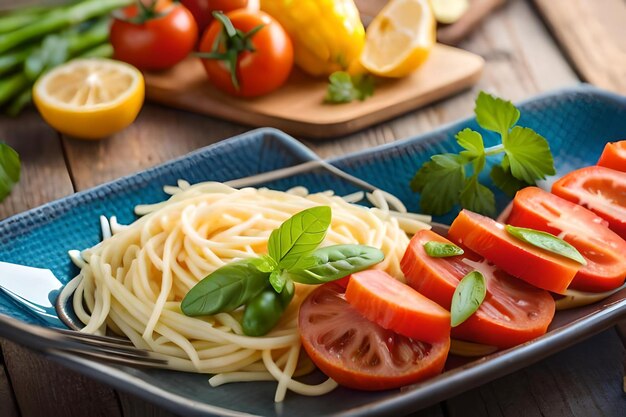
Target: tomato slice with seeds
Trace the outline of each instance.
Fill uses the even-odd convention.
[[[364,317],[346,301],[342,287],[334,283],[329,283],[320,286],[311,293],[300,307],[299,318],[299,328],[303,345],[309,356],[320,370],[343,386],[368,391],[396,388],[423,380],[441,373],[445,364],[450,345],[449,336],[431,344],[406,337],[384,328]]]
[[[463,209],[452,223],[448,233],[450,240],[466,246],[506,272],[537,287],[561,294],[565,291],[582,265],[576,261],[557,255],[514,238],[506,232],[503,225],[490,218]]]
[[[609,228],[626,240],[626,173],[600,166],[590,166],[573,171],[567,174],[553,184],[552,193],[589,209],[609,222]]]
[[[626,140],[615,142],[610,142],[606,144],[602,154],[596,165],[605,167],[624,172],[626,172]]]
[[[603,292],[622,286],[626,277],[626,241],[607,227],[608,223],[590,210],[535,187],[528,187],[519,191],[514,198],[511,212],[508,219],[508,223],[517,226],[541,230],[558,236],[577,248],[587,261],[587,265],[583,266],[578,272],[569,287],[574,289],[593,292]]]
[[[450,332],[450,313],[439,305],[408,286],[400,282],[382,270],[366,270],[351,275],[345,293],[346,300],[365,317],[381,326],[413,339],[434,342],[444,338],[449,338]]]
[[[447,258],[433,258],[424,251],[424,244],[429,241],[451,243],[449,240],[429,230],[423,230],[415,234],[410,243],[401,262],[401,267],[408,284],[449,311],[453,294],[460,280],[471,271],[477,270],[483,274],[487,289],[486,297],[477,311],[459,326],[452,328],[452,337],[458,339],[505,348],[511,347],[533,339],[545,333],[555,313],[555,301],[547,291],[536,288],[488,264],[475,254],[471,253]]]

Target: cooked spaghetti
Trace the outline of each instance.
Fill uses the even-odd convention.
[[[385,255],[384,261],[375,266],[402,280],[400,260],[409,242],[407,234],[428,226],[406,211],[399,202],[378,191],[368,196],[375,209],[348,203],[363,197],[363,193],[340,198],[329,192],[310,194],[302,186],[286,192],[249,188],[237,190],[220,183],[209,182],[193,185],[180,181],[178,187],[165,187],[172,197],[162,203],[136,207],[136,214],[143,216],[129,226],[118,225],[114,220],[105,223],[113,233],[99,244],[81,253],[80,272],[83,278],[74,296],[74,311],[85,325],[84,332],[105,333],[107,329],[126,336],[138,347],[166,356],[172,369],[213,374],[210,382],[213,386],[238,381],[277,380],[278,384],[275,400],[282,401],[287,389],[306,395],[320,395],[333,389],[337,384],[330,379],[318,385],[307,385],[292,378],[310,372],[314,366],[301,351],[297,323],[299,306],[314,286],[296,284],[295,296],[277,326],[264,337],[244,336],[240,323],[243,309],[202,317],[188,317],[180,311],[180,301],[194,285],[213,271],[234,260],[266,253],[269,234],[291,216],[307,208],[318,205],[331,206],[332,222],[322,246],[355,243],[380,248]],[[390,203],[397,211],[389,210]]]

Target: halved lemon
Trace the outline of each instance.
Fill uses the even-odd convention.
[[[367,30],[365,44],[361,58],[362,65],[370,72],[376,75],[387,77],[403,77],[414,71],[427,59],[436,39],[436,22],[428,0],[391,0],[372,21]]]
[[[33,96],[34,102],[45,121],[60,132],[74,137],[88,139],[98,139],[106,137],[125,128],[133,122],[141,109],[145,92],[144,80],[141,72],[131,65],[118,61],[99,58],[73,60],[52,70],[38,79],[33,88]]]

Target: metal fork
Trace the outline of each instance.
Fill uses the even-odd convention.
[[[0,267],[4,266],[10,270],[11,280],[0,274],[0,288],[38,317],[53,326],[58,326],[62,323],[74,330],[69,330],[31,325],[10,317],[0,314],[0,336],[10,339],[27,346],[45,346],[43,350],[50,351],[55,350],[69,352],[92,359],[106,361],[124,365],[154,368],[167,368],[168,360],[164,355],[136,348],[130,340],[124,338],[86,334],[79,331],[83,325],[75,319],[71,306],[71,299],[82,278],[80,274],[64,286],[49,270],[8,264],[0,262]],[[264,183],[321,168],[367,191],[373,191],[378,188],[347,173],[321,159],[317,159],[300,164],[252,176],[225,182],[229,186],[240,188]],[[33,288],[41,288],[42,283],[48,286],[48,292],[36,294],[38,299],[34,302]],[[47,301],[52,298],[56,298],[53,306]],[[14,279],[17,273],[20,279]]]

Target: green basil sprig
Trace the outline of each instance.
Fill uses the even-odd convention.
[[[368,268],[380,262],[384,259],[384,254],[378,249],[370,246],[360,245],[345,244],[343,245],[335,245],[322,248],[315,250],[310,257],[313,261],[313,266],[307,268],[297,269],[290,271],[290,276],[294,281],[305,284],[318,284],[332,281],[343,278],[348,275]]]
[[[435,241],[429,241],[424,244],[424,249],[427,254],[431,257],[439,258],[456,256],[464,254],[464,250],[458,246],[453,244]]]
[[[477,271],[472,271],[465,276],[459,283],[454,292],[451,305],[451,326],[456,327],[462,323],[478,310],[486,295],[486,285],[483,275]]]
[[[506,225],[505,229],[509,234],[517,239],[530,244],[534,246],[578,262],[583,265],[587,265],[587,261],[585,259],[576,248],[562,239],[549,233],[528,228],[517,227],[510,225]]]
[[[271,258],[276,262],[279,269],[290,269],[295,267],[297,263],[315,250],[323,241],[331,221],[331,209],[327,206],[320,206],[307,209],[293,216],[271,233],[268,243],[268,251]],[[274,288],[279,292],[281,290]]]
[[[245,305],[242,326],[244,333],[251,336],[261,336],[270,331],[278,321],[292,299],[294,290],[294,282],[309,284],[319,284],[340,279],[351,274],[368,268],[384,260],[384,255],[379,249],[361,245],[337,245],[321,248],[317,247],[323,242],[331,222],[331,208],[326,206],[311,207],[296,214],[287,220],[277,229],[272,232],[268,241],[268,255],[233,262],[218,269],[203,279],[188,292],[181,303],[181,310],[188,316],[206,315],[232,311]]]

